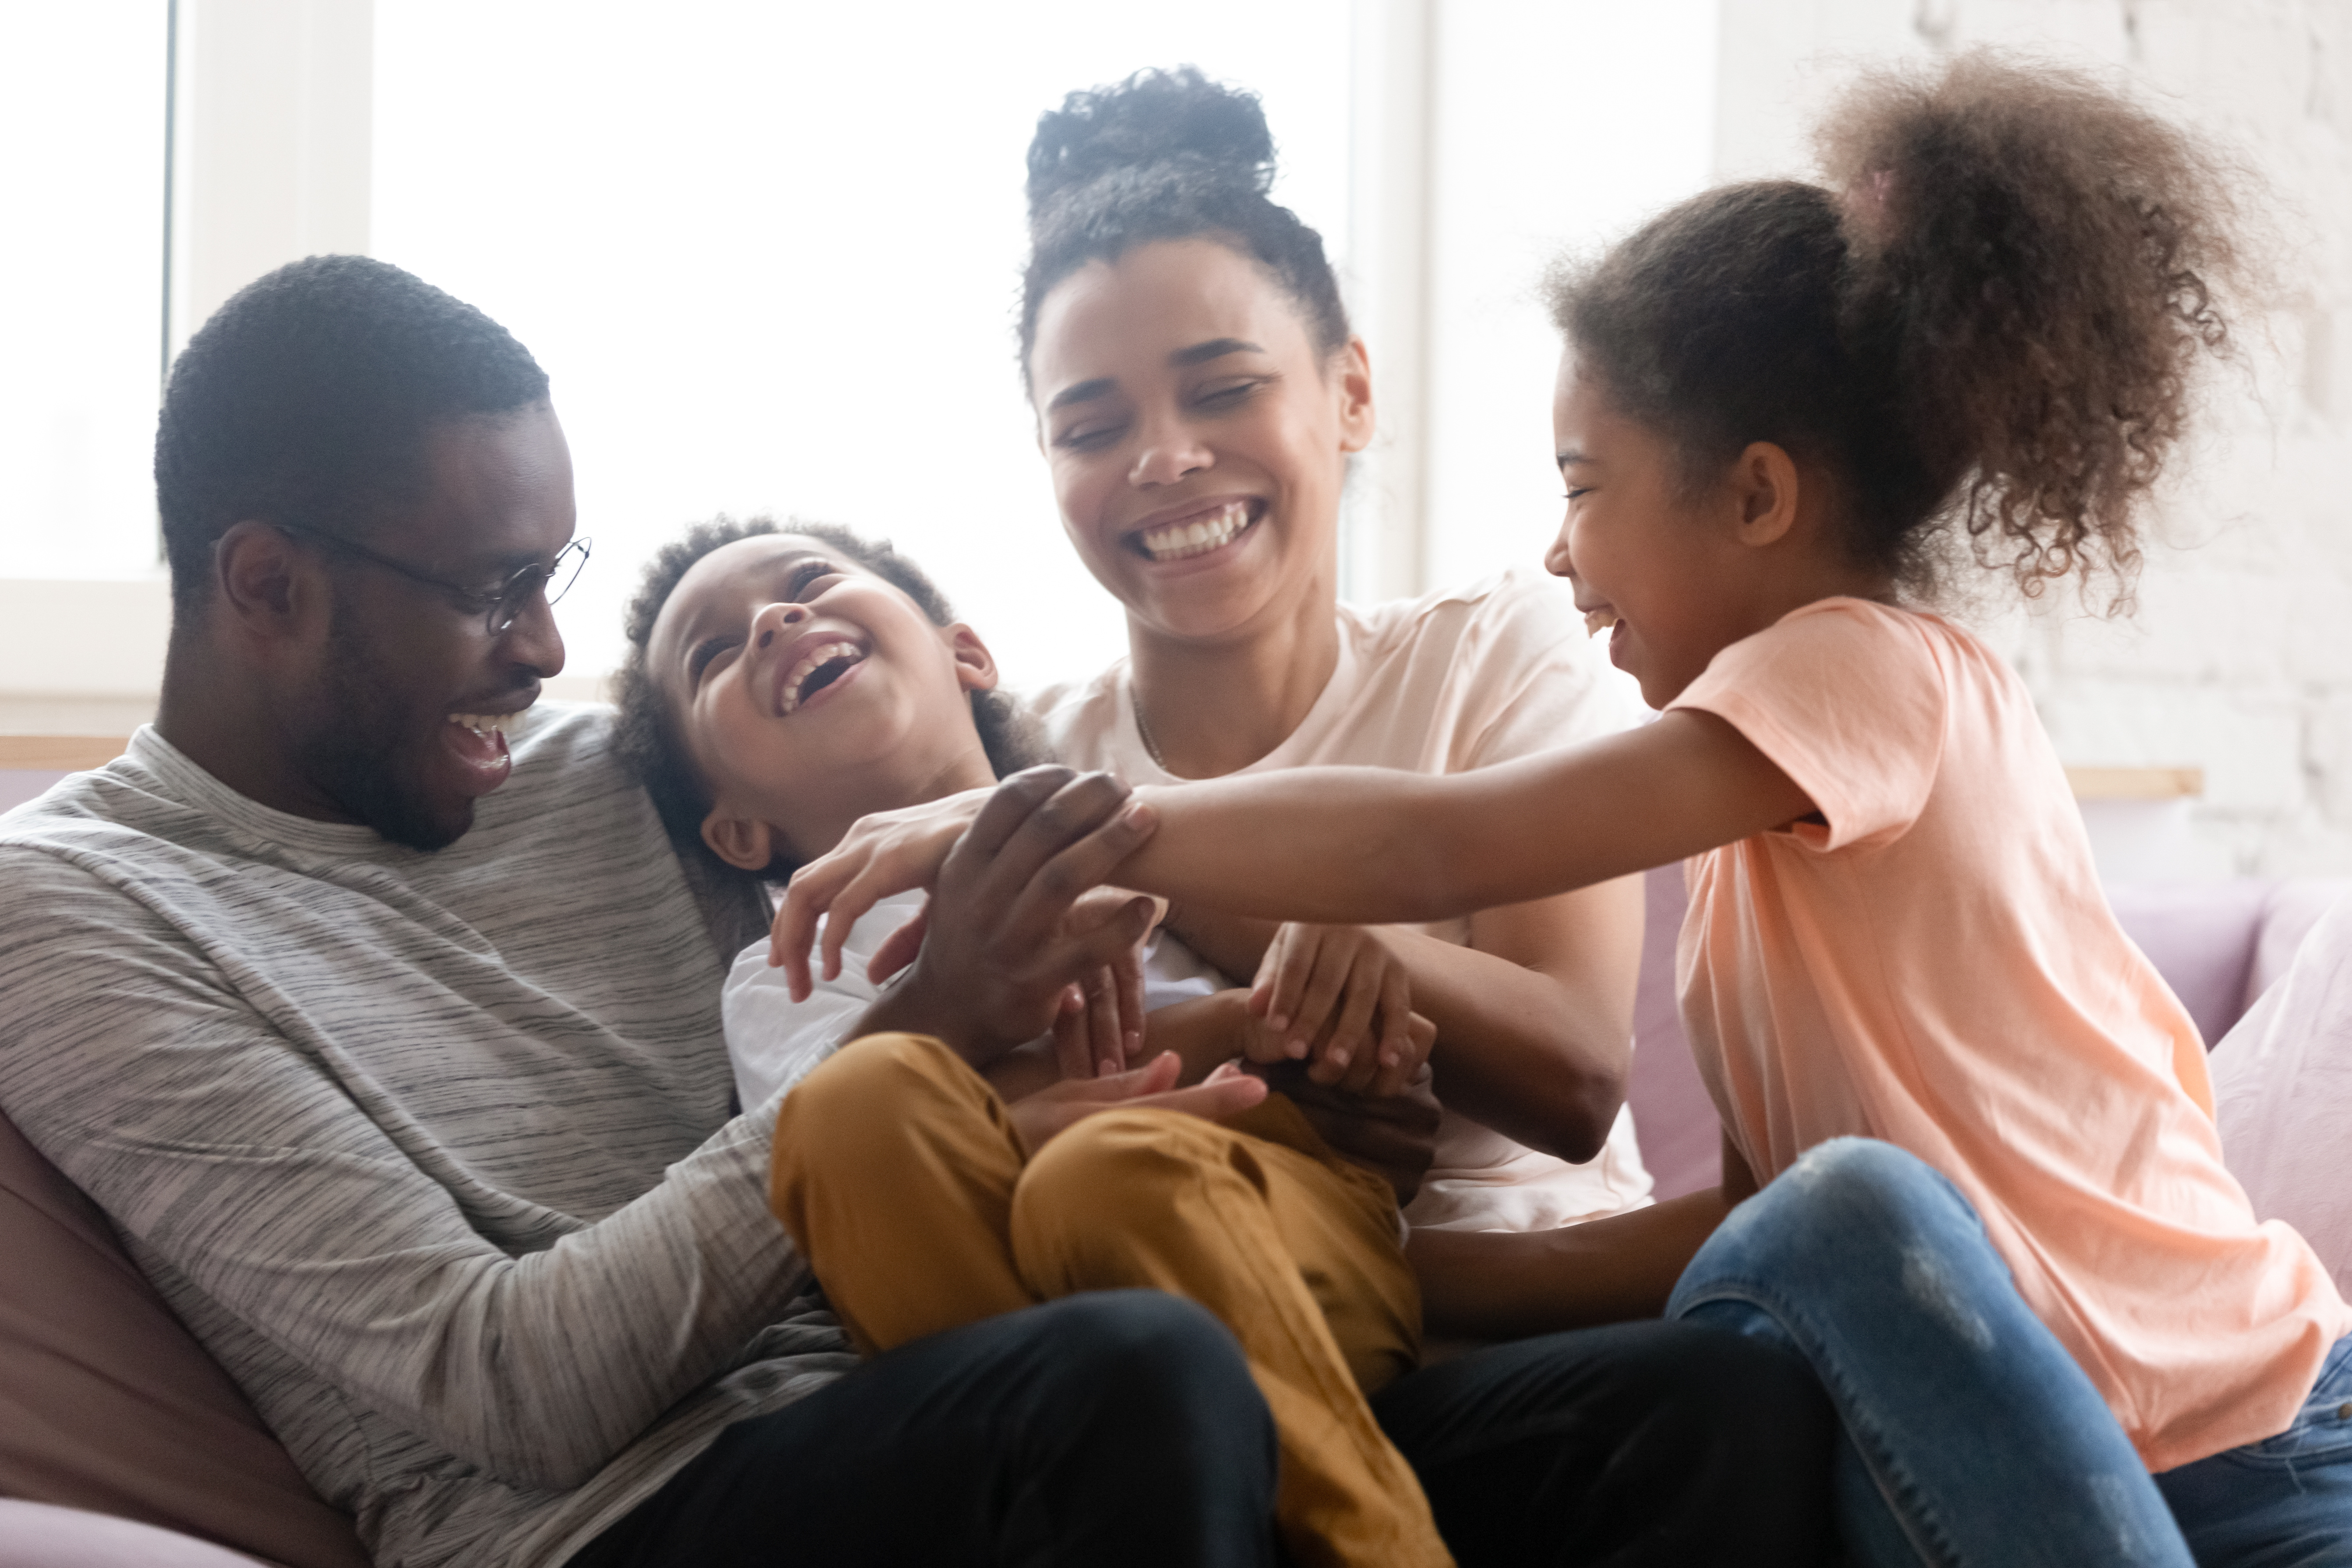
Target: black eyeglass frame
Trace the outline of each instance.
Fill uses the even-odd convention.
[[[517,570],[494,593],[466,587],[433,577],[339,535],[297,524],[271,522],[278,531],[313,541],[331,550],[337,550],[418,584],[441,590],[464,602],[472,613],[485,614],[488,635],[494,639],[506,634],[535,595],[553,585],[545,601],[551,606],[567,592],[590,556],[593,540],[585,537],[572,539],[545,567],[535,563]]]

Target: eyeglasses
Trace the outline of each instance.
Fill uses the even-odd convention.
[[[551,605],[560,599],[576,579],[591,551],[591,539],[573,539],[547,564],[531,563],[513,573],[495,591],[470,588],[433,577],[337,535],[307,527],[281,522],[270,524],[280,531],[306,538],[421,584],[439,589],[462,603],[469,613],[486,615],[487,634],[494,639],[505,635],[535,596],[542,593]]]

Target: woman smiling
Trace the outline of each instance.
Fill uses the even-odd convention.
[[[1620,730],[1634,717],[1558,586],[1533,572],[1363,610],[1338,603],[1338,520],[1349,461],[1375,430],[1370,360],[1349,326],[1318,235],[1269,198],[1274,151],[1258,102],[1183,68],[1078,94],[1043,119],[1029,154],[1033,253],[1024,281],[1021,356],[1066,531],[1091,573],[1126,607],[1130,656],[1091,681],[1044,693],[1036,706],[1050,746],[1066,763],[1114,769],[1139,784],[1331,763],[1456,773]],[[1643,919],[1635,879],[1423,928],[1268,927],[1183,909],[1171,921],[1192,944],[1236,976],[1259,973],[1268,1024],[1325,1079],[1361,1088],[1376,1076],[1387,1020],[1331,1008],[1341,979],[1371,968],[1438,1026],[1434,1082],[1447,1110],[1434,1170],[1407,1215],[1417,1228],[1529,1230],[1597,1217],[1644,1203],[1649,1186],[1622,1107]]]

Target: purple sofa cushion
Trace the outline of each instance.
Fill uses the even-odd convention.
[[[2181,999],[2209,1047],[2229,1031],[2265,985],[2284,969],[2303,934],[2351,883],[2298,879],[2278,883],[2256,880],[2115,885],[2106,890],[2119,922]],[[1628,1095],[1643,1154],[1662,1199],[1714,1185],[1720,1180],[1719,1121],[1693,1062],[1679,1016],[1674,976],[1675,946],[1687,902],[1682,868],[1676,866],[1653,869],[1646,877],[1646,923],[1634,1022],[1635,1049]]]
[[[2126,932],[2150,960],[2187,1009],[2210,1049],[2243,1014],[2263,921],[2273,884],[2260,879],[2169,883],[2122,883],[2106,888],[2110,906]]]
[[[1687,902],[1683,871],[1679,864],[1650,870],[1645,878],[1646,916],[1634,1023],[1635,1046],[1628,1090],[1639,1146],[1660,1201],[1713,1186],[1720,1182],[1720,1122],[1694,1062],[1680,1019],[1674,974],[1675,943]]]
[[[192,1538],[121,1519],[40,1503],[0,1499],[0,1568],[256,1568],[259,1561]]]
[[[102,1214],[0,1117],[0,1497],[64,1506],[145,1522],[299,1568],[367,1568],[351,1521],[317,1496],[223,1370],[205,1352],[120,1248]],[[154,1563],[232,1562],[215,1551],[207,1556],[134,1558]],[[59,1556],[56,1564],[130,1562],[135,1557]]]

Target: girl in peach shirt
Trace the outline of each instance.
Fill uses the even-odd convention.
[[[1943,567],[1971,554],[2032,595],[2072,577],[2129,585],[2145,495],[2188,419],[2197,364],[2231,344],[2216,300],[2242,271],[2221,172],[2183,134],[2080,78],[1969,56],[1932,79],[1865,81],[1822,129],[1828,185],[1757,182],[1694,197],[1552,286],[1565,339],[1554,420],[1569,512],[1549,560],[1662,718],[1637,731],[1457,776],[1311,769],[1138,792],[1157,835],[1116,873],[1120,883],[1264,918],[1421,921],[1555,893],[1686,857],[1693,899],[1677,960],[1687,1030],[1726,1125],[1722,1189],[1538,1236],[1416,1235],[1412,1247],[1432,1313],[1506,1335],[1664,1309],[1774,1340],[1813,1364],[1845,1423],[1839,1516],[1853,1558],[1887,1563],[2352,1563],[2352,1315],[2305,1243],[2281,1223],[2260,1224],[2221,1162],[2202,1048],[2190,1020],[2107,912],[2063,773],[2018,679],[1962,627],[1917,607]],[[938,848],[898,822],[808,869],[778,921],[782,950],[815,907],[919,881]]]

